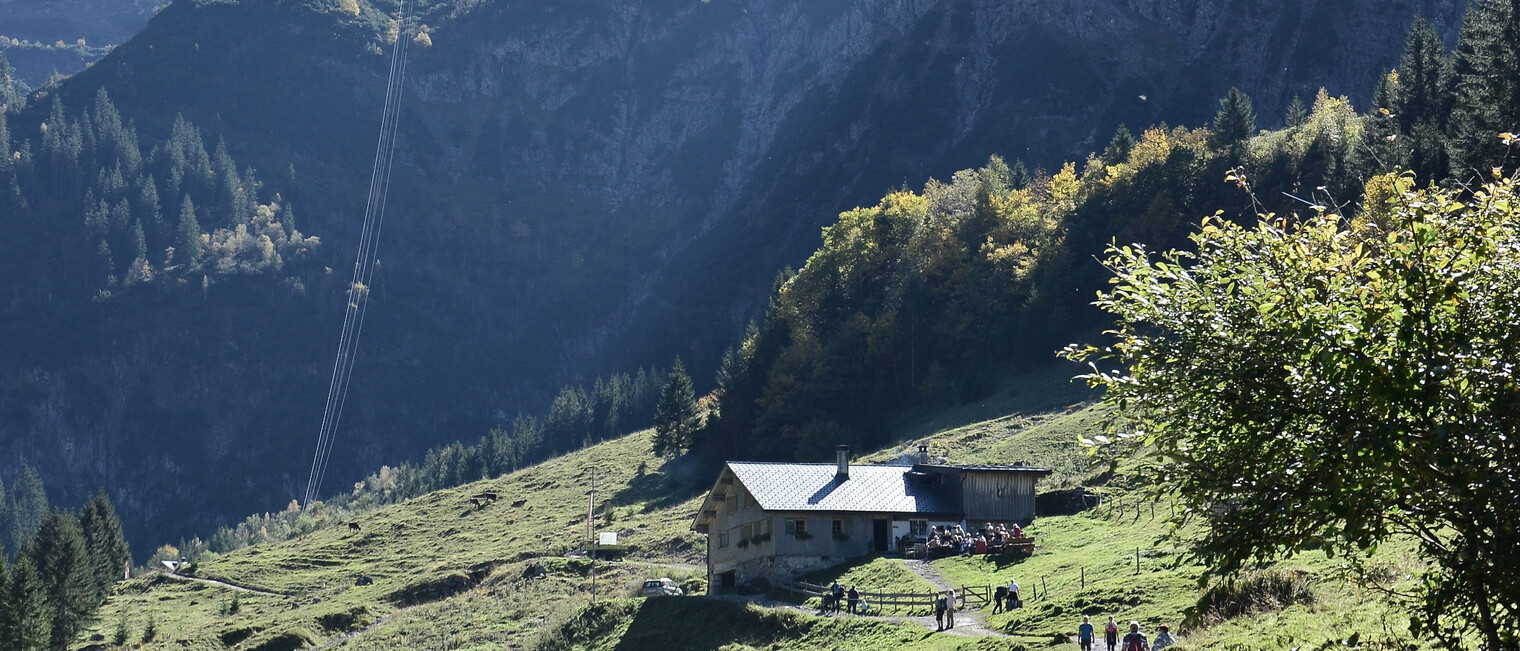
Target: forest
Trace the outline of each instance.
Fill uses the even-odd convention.
[[[1358,113],[1346,98],[1320,91],[1308,106],[1295,98],[1276,130],[1259,132],[1249,96],[1234,89],[1222,99],[1211,129],[1149,127],[1137,138],[1121,125],[1104,151],[1048,174],[994,157],[982,168],[958,172],[947,182],[931,180],[919,190],[899,189],[872,206],[848,211],[824,231],[823,244],[801,269],[778,276],[768,312],[726,355],[716,379],[717,410],[690,444],[693,451],[714,463],[729,459],[822,459],[837,442],[870,448],[889,442],[904,406],[966,402],[986,396],[1011,369],[1046,363],[1075,333],[1102,328],[1105,322],[1090,304],[1109,274],[1094,258],[1110,243],[1143,243],[1156,251],[1183,247],[1199,219],[1215,213],[1246,224],[1267,213],[1291,214],[1325,204],[1355,215],[1365,182],[1379,174],[1409,169],[1420,183],[1459,187],[1517,168],[1512,130],[1520,129],[1520,45],[1512,4],[1496,0],[1472,3],[1454,52],[1448,54],[1430,23],[1416,20],[1398,66],[1382,77],[1371,109]]]
[[[132,571],[128,544],[111,500],[100,490],[77,511],[50,507],[44,485],[33,469],[24,465],[10,477],[10,483],[0,482],[0,538],[4,551],[0,553],[0,649],[67,649],[80,630],[94,621],[96,611],[111,593],[112,585]]]

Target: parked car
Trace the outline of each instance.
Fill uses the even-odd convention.
[[[670,578],[663,577],[658,579],[650,579],[645,581],[641,589],[641,595],[646,597],[667,596],[681,596],[684,594],[681,588]]]

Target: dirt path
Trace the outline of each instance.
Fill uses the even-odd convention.
[[[956,627],[947,631],[952,634],[983,636],[1007,636],[1006,633],[986,627],[981,620],[979,607],[964,607],[955,613]],[[904,565],[916,574],[941,590],[954,589],[950,582],[930,564],[925,560],[903,559]],[[925,627],[933,629],[936,625],[932,616],[901,618],[907,620],[920,621]]]
[[[242,592],[277,597],[288,597],[289,595],[250,588],[216,580],[199,578],[164,572],[157,572],[162,576],[181,581],[196,582],[222,587]]]

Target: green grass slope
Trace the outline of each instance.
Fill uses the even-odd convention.
[[[1016,649],[1043,646],[1060,634],[1073,634],[1082,615],[1141,621],[1148,632],[1163,622],[1177,626],[1199,598],[1204,568],[1190,561],[1185,543],[1168,537],[1172,505],[1148,498],[1092,466],[1077,440],[1100,432],[1107,412],[1082,402],[1089,394],[1030,391],[1009,393],[923,417],[922,436],[865,456],[877,462],[915,450],[921,441],[956,463],[1037,463],[1057,470],[1042,489],[1084,485],[1104,495],[1105,505],[1073,515],[1044,515],[1028,527],[1041,546],[1028,558],[950,558],[933,561],[926,571],[889,556],[861,559],[805,577],[821,584],[837,579],[867,592],[927,592],[934,587],[923,571],[952,586],[981,586],[1019,580],[1027,607],[1007,613],[971,613],[983,626],[954,636],[931,633],[919,612],[888,612],[885,618],[813,618],[809,606],[767,601],[769,608],[726,598],[631,599],[642,579],[669,575],[695,593],[704,591],[704,541],[687,528],[710,478],[683,462],[653,458],[647,431],[597,445],[510,475],[431,494],[358,517],[358,531],[341,525],[278,544],[256,546],[204,561],[190,571],[197,581],[152,574],[119,584],[84,643],[105,647],[125,627],[128,647],[260,651],[316,647],[338,649]],[[1186,648],[1253,649],[1334,646],[1344,639],[1379,647],[1405,647],[1408,621],[1383,598],[1344,579],[1340,561],[1312,551],[1269,570],[1299,586],[1303,596],[1190,628],[1180,638]],[[599,488],[596,531],[618,531],[632,549],[622,561],[597,563],[565,556],[584,541],[587,498],[593,476]],[[1395,585],[1418,566],[1409,548],[1393,545],[1373,559],[1385,585]],[[468,499],[492,491],[499,499],[477,510]],[[548,575],[538,580],[523,577],[536,564]],[[1118,476],[1138,467],[1125,461]],[[143,642],[150,619],[154,636]]]

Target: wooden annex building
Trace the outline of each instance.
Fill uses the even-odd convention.
[[[716,592],[763,578],[770,581],[789,578],[867,554],[899,551],[903,539],[921,540],[934,525],[1028,524],[1035,515],[1036,480],[1051,473],[1049,469],[1020,465],[981,465],[965,466],[929,463],[926,447],[921,447],[918,462],[910,465],[851,465],[849,447],[839,446],[835,464],[727,462],[695,517],[692,529],[708,537],[707,567],[710,591]]]

